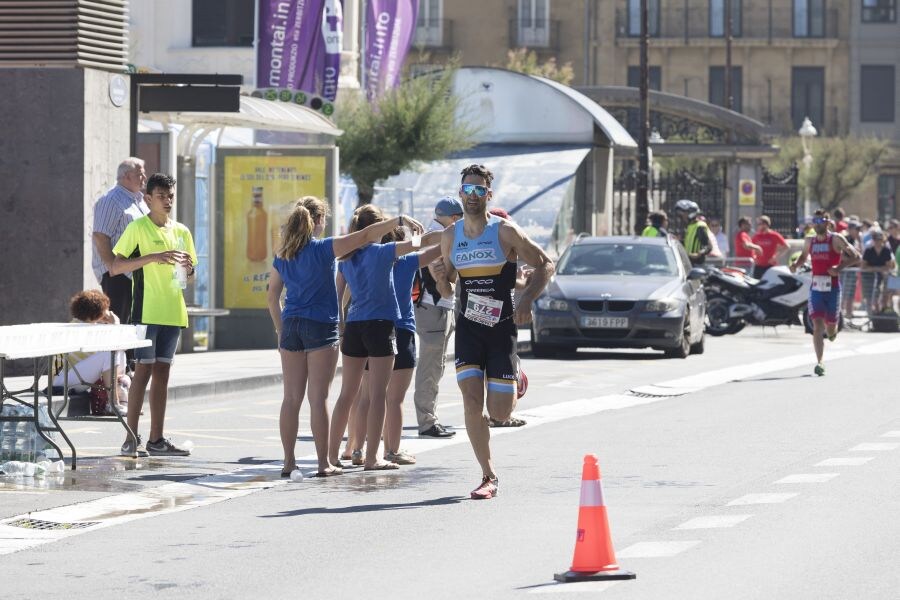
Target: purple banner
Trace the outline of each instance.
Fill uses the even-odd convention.
[[[366,37],[365,60],[365,85],[367,96],[370,100],[376,98],[386,90],[394,87],[399,83],[403,64],[412,42],[415,31],[418,8],[418,0],[368,0],[365,27]]]
[[[331,103],[336,98],[340,70],[340,55],[342,44],[342,0],[259,0],[257,63],[257,88],[265,91],[265,97],[304,104],[329,115],[333,110]]]

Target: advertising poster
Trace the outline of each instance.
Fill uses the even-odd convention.
[[[739,179],[739,206],[754,206],[756,203],[755,181],[751,179]]]
[[[297,198],[308,195],[326,198],[326,158],[322,156],[286,156],[240,155],[224,157],[222,179],[223,215],[223,307],[231,309],[263,309],[267,307],[266,286],[275,251],[279,248],[281,229]]]
[[[342,4],[340,0],[259,0],[257,67],[258,94],[270,100],[280,100],[304,105],[328,115],[333,114],[333,103],[337,94],[342,44]]]
[[[365,33],[364,78],[367,97],[371,100],[379,96],[386,90],[396,87],[400,80],[403,65],[415,34],[418,9],[418,0],[368,0],[365,21]]]

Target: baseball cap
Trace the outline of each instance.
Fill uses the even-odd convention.
[[[436,216],[449,217],[463,214],[464,211],[461,203],[458,199],[451,196],[443,196],[437,203],[434,211]]]

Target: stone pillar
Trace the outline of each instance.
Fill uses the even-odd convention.
[[[47,321],[69,321],[68,298],[82,289],[100,287],[91,269],[93,205],[98,197],[115,184],[117,164],[128,155],[129,105],[115,106],[110,99],[110,83],[113,78],[124,77],[127,91],[127,76],[86,68],[0,68],[0,114],[6,115],[3,134],[0,138],[0,170],[7,175],[0,191],[0,325]]]

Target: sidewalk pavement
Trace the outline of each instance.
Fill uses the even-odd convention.
[[[280,358],[275,348],[260,350],[238,350],[199,352],[176,355],[170,375],[168,401],[178,401],[198,397],[252,390],[281,384],[282,378]],[[10,377],[5,380],[6,387],[10,390],[28,388],[31,384],[31,377]],[[520,353],[530,348],[530,330],[519,330],[518,348]],[[453,359],[453,341],[452,337],[448,346],[447,359],[452,364]],[[339,357],[336,376],[341,374],[341,361]]]

